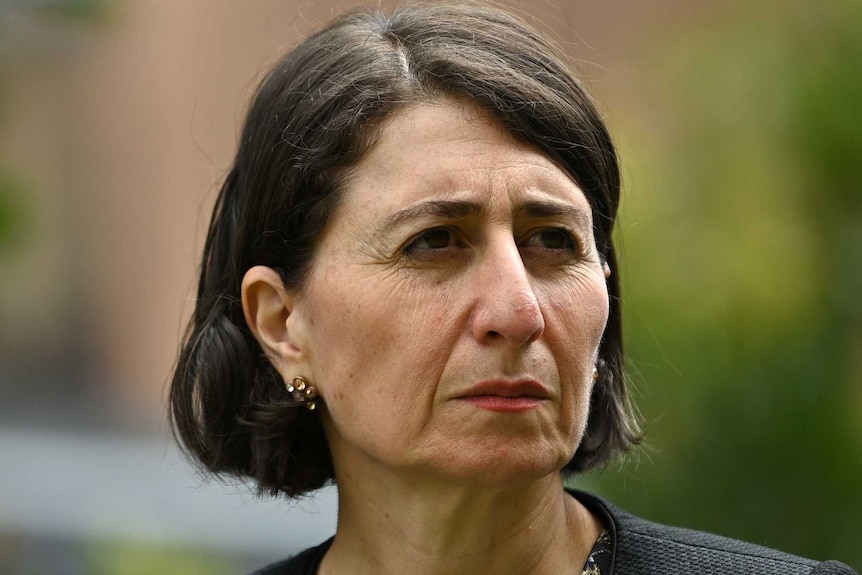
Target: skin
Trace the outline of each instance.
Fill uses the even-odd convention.
[[[467,103],[447,101],[414,105],[385,123],[378,142],[350,173],[342,202],[320,241],[308,280],[299,293],[286,293],[275,271],[261,266],[250,269],[243,281],[243,303],[249,326],[286,381],[303,374],[322,397],[320,414],[333,456],[340,501],[337,535],[320,573],[578,573],[602,526],[586,509],[563,491],[560,470],[572,456],[585,431],[597,350],[608,315],[607,270],[595,250],[589,202],[574,181],[542,153],[513,139],[485,114]],[[541,397],[514,411],[488,410],[475,401],[475,385],[491,381],[506,385],[526,381]]]

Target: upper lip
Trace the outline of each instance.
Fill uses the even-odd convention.
[[[524,397],[549,398],[550,394],[541,383],[532,379],[509,380],[495,379],[480,382],[466,390],[461,397],[481,396]]]

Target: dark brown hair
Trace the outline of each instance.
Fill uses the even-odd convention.
[[[257,264],[277,269],[287,289],[300,290],[315,252],[316,242],[338,206],[344,176],[372,145],[382,121],[411,103],[452,98],[468,100],[488,111],[507,132],[542,151],[567,171],[584,192],[592,208],[597,248],[614,273],[607,281],[611,310],[599,352],[600,378],[594,388],[586,433],[566,471],[581,471],[600,465],[616,452],[624,452],[639,440],[639,429],[630,409],[624,380],[619,285],[612,235],[619,200],[620,174],[614,145],[595,107],[555,45],[524,22],[499,8],[460,3],[409,4],[388,15],[376,10],[357,10],[342,15],[285,55],[261,82],[247,116],[235,160],[218,195],[204,250],[196,304],[175,369],[170,392],[170,411],[174,429],[184,448],[211,472],[253,478],[262,493],[300,496],[333,479],[332,461],[317,414],[291,401],[284,384],[247,327],[239,299],[243,273]]]

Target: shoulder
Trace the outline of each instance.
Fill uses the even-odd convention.
[[[757,545],[703,532],[653,523],[624,511],[598,497],[580,492],[571,493],[587,506],[604,517],[614,532],[614,575],[632,575],[642,573],[701,575],[733,573],[757,573],[763,575],[857,575],[850,567],[834,561],[821,562],[803,558]]]
[[[322,559],[331,544],[332,539],[330,539],[317,546],[309,548],[294,556],[289,558],[269,565],[253,572],[249,575],[315,575]]]

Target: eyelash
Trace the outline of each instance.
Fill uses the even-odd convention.
[[[553,251],[564,250],[568,250],[574,252],[579,252],[580,243],[579,243],[577,238],[567,229],[559,227],[554,227],[537,230],[528,237],[528,241],[538,237],[541,235],[551,233],[555,234],[564,240],[565,245],[561,247],[548,247],[542,246],[542,249],[555,250]]]
[[[423,231],[418,234],[409,240],[403,251],[407,255],[416,257],[421,252],[433,252],[447,249],[452,246],[436,247],[420,247],[418,244],[423,240],[427,241],[432,234],[443,232],[449,232],[450,236],[448,239],[457,241],[458,234],[456,229],[445,227],[435,227]]]
[[[440,252],[453,248],[463,248],[467,243],[460,239],[459,229],[448,227],[435,227],[423,231],[410,239],[403,250],[406,255],[413,257],[418,257],[422,255],[435,256],[434,252]],[[518,243],[521,249],[530,247],[555,252],[572,252],[575,257],[582,256],[582,244],[576,236],[567,228],[558,226],[532,230],[527,237],[526,242]],[[561,247],[529,246],[528,243],[535,238],[547,233],[554,233],[562,236],[565,245]],[[440,232],[448,232],[447,245],[439,247],[420,247],[419,243],[423,240],[427,243],[432,234],[436,234]]]

